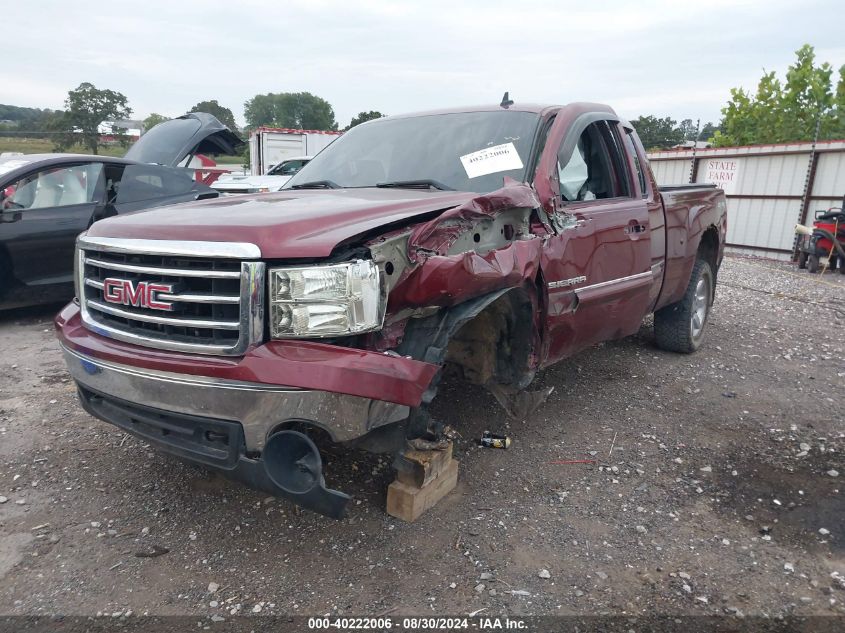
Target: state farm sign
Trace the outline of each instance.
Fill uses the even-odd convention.
[[[716,158],[708,158],[704,160],[704,172],[702,181],[715,184],[724,190],[727,195],[733,194],[735,190],[740,168],[740,162],[738,159]]]

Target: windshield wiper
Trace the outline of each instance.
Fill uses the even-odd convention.
[[[454,188],[448,186],[436,180],[428,179],[422,179],[418,180],[410,180],[378,183],[374,186],[378,188],[431,188],[444,191],[454,191]]]
[[[291,189],[339,189],[342,187],[330,180],[317,180],[294,185],[289,188]]]

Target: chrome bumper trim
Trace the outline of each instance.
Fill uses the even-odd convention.
[[[594,290],[627,283],[632,281],[643,280],[647,278],[651,279],[653,273],[650,271],[624,277],[614,279],[582,287],[576,289],[576,294],[590,290]]]
[[[409,411],[407,406],[356,396],[323,391],[172,373],[138,368],[92,358],[62,346],[69,372],[76,382],[94,391],[130,402],[163,410],[239,422],[243,427],[247,451],[261,451],[270,433],[288,420],[303,420],[325,429],[336,442],[350,441],[362,436],[377,427],[405,419]]]

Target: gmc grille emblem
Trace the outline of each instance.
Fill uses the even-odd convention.
[[[172,311],[174,307],[172,302],[163,301],[158,298],[159,293],[166,294],[172,293],[174,289],[174,284],[140,281],[134,282],[130,280],[114,278],[108,278],[103,281],[103,297],[106,302],[157,310]]]

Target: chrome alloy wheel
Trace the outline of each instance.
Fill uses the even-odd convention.
[[[696,285],[693,300],[690,325],[692,340],[697,340],[702,334],[707,317],[709,308],[709,300],[711,293],[709,278],[707,274],[701,276]]]

